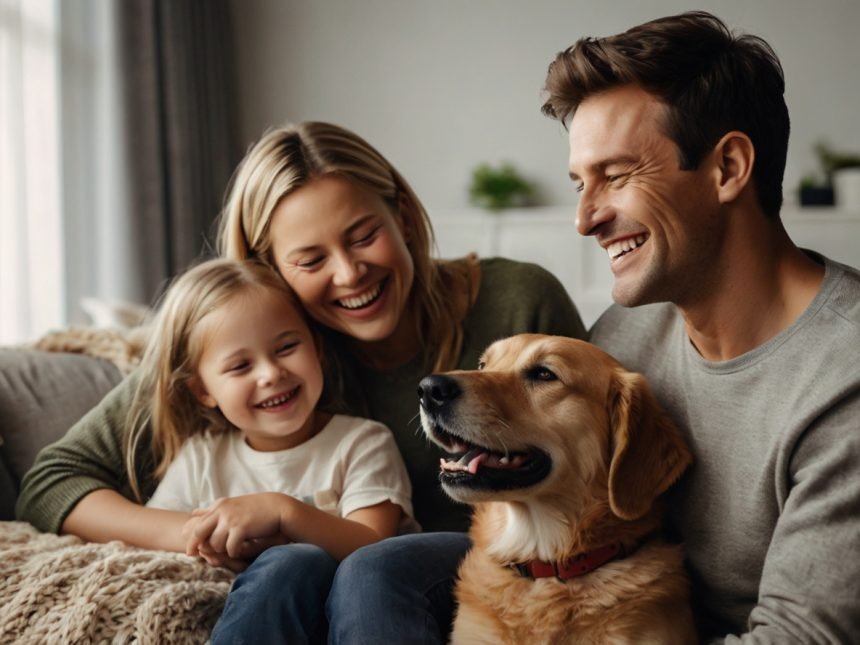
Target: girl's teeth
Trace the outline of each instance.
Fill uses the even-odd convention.
[[[291,399],[293,395],[293,391],[273,399],[265,401],[259,405],[263,408],[268,408],[280,405]]]

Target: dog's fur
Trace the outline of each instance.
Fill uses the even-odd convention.
[[[428,437],[452,453],[469,453],[460,466],[443,465],[439,479],[451,498],[475,506],[470,534],[474,545],[461,565],[456,588],[458,607],[452,637],[453,643],[657,643],[664,645],[695,643],[681,546],[661,541],[662,511],[659,498],[692,461],[679,432],[659,407],[643,376],[625,370],[618,362],[593,345],[574,339],[528,334],[499,341],[488,347],[478,371],[456,371],[424,378],[419,389],[422,425]],[[523,577],[508,565],[536,559],[559,562],[609,543],[621,543],[626,554],[582,576],[569,579]],[[474,459],[478,447],[494,453],[470,473],[465,464]]]

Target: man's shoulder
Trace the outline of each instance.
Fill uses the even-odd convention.
[[[668,341],[681,321],[677,308],[669,303],[658,303],[634,307],[626,307],[616,304],[611,306],[602,314],[589,331],[589,341],[615,356],[637,348],[641,350],[648,348],[652,349]]]
[[[860,333],[860,269],[841,264],[831,260],[826,260],[828,269],[828,279],[832,286],[824,304],[827,308],[835,313],[846,322],[855,326],[857,333]]]

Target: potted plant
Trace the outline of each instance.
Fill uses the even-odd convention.
[[[855,212],[860,212],[860,154],[849,152],[836,151],[823,143],[817,145],[816,150],[829,183],[833,187],[834,197],[834,202],[842,209]]]
[[[493,211],[498,211],[506,208],[525,205],[534,192],[534,188],[532,184],[521,176],[511,163],[502,163],[497,169],[486,163],[482,163],[473,170],[469,191],[471,203]]]
[[[821,170],[821,175],[805,175],[801,181],[799,188],[799,196],[801,205],[833,205],[837,197],[834,184],[845,169],[860,168],[860,155],[853,153],[848,153],[834,150],[828,143],[822,141],[815,144],[814,148]]]
[[[832,185],[825,183],[818,177],[814,175],[806,175],[801,179],[798,192],[800,206],[830,206],[834,205],[834,193]]]
[[[860,155],[853,153],[837,151],[832,148],[825,142],[819,142],[814,148],[817,155],[828,184],[832,186],[835,173],[843,169],[860,167]]]

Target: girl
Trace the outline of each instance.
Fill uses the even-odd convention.
[[[440,453],[426,444],[417,431],[417,383],[430,371],[475,367],[482,351],[494,340],[520,331],[586,337],[578,312],[556,278],[538,266],[501,259],[434,260],[432,228],[425,209],[404,178],[376,149],[352,132],[328,123],[309,122],[270,131],[250,150],[236,174],[222,220],[219,249],[230,258],[257,258],[275,267],[296,293],[309,315],[321,324],[346,411],[385,423],[391,429],[412,481],[415,517],[425,530],[451,531],[393,537],[357,550],[339,565],[328,597],[329,639],[333,642],[446,642],[452,607],[451,586],[459,560],[468,548],[466,509],[447,500],[438,485],[437,474]],[[121,442],[133,384],[121,385],[53,447],[44,450],[25,481],[18,503],[26,518],[45,529],[70,532],[89,539],[130,539],[170,545],[182,526],[173,518],[135,505],[123,495]],[[269,550],[240,575],[244,596],[234,589],[212,641],[240,636],[266,641],[277,635],[268,625],[309,621],[299,598],[282,582],[298,565],[297,558],[268,558]],[[141,470],[142,489],[155,487],[150,471]],[[114,513],[98,512],[109,505]]]
[[[411,517],[410,483],[388,428],[374,421],[324,413],[316,409],[324,385],[317,344],[291,291],[277,274],[263,264],[222,259],[203,262],[177,279],[167,293],[155,321],[152,336],[141,366],[142,375],[132,409],[130,444],[140,442],[146,416],[151,426],[156,475],[164,476],[147,506],[189,512],[211,504],[210,509],[193,514],[185,528],[187,554],[200,554],[216,564],[224,557],[237,558],[244,541],[279,533],[289,542],[315,544],[337,561],[361,546],[391,535]],[[129,471],[133,488],[139,491],[135,464],[130,460]]]

